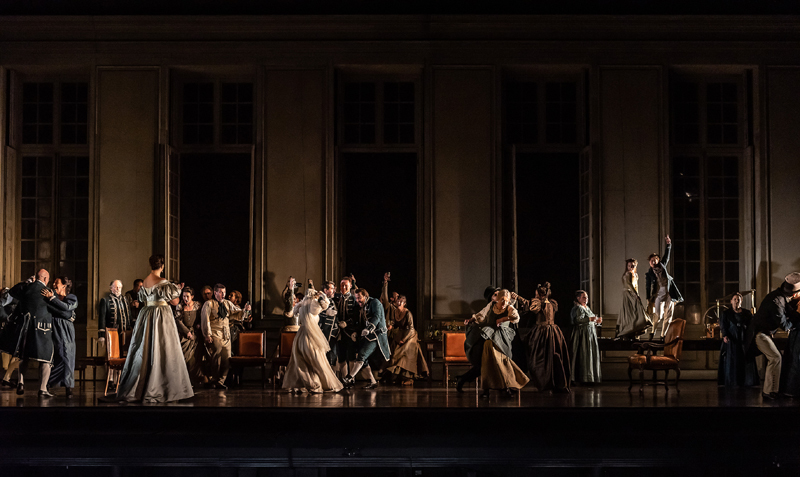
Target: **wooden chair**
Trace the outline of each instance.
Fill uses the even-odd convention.
[[[291,355],[293,343],[297,333],[296,331],[281,331],[279,344],[275,354],[272,360],[272,369],[273,389],[276,389],[278,378],[278,371],[280,367],[288,365]]]
[[[449,389],[449,370],[450,366],[471,366],[465,353],[464,345],[466,337],[465,332],[442,332],[442,339],[443,365],[443,372],[445,387]]]
[[[634,344],[639,348],[637,354],[633,355],[628,358],[629,367],[628,371],[630,392],[633,385],[632,370],[638,368],[640,381],[640,392],[643,392],[644,384],[644,370],[652,370],[655,384],[660,384],[656,381],[657,371],[663,370],[665,374],[664,382],[665,390],[668,390],[668,376],[670,370],[676,370],[675,386],[677,391],[680,374],[679,362],[683,346],[683,339],[686,323],[685,319],[674,319],[670,325],[663,343],[646,342]],[[654,354],[659,350],[663,350],[663,355]]]
[[[119,385],[119,379],[126,360],[126,358],[121,357],[120,350],[119,334],[116,328],[106,328],[106,357],[107,377],[104,392],[104,396],[107,394],[109,382],[111,381],[112,375],[115,376],[115,381],[118,387]]]
[[[256,331],[252,332],[243,332],[239,334],[239,350],[237,355],[229,358],[230,367],[241,369],[245,367],[260,367],[262,374],[262,389],[265,389],[266,377],[266,365],[267,361],[266,354],[266,333],[263,331]],[[243,375],[240,371],[239,376]]]

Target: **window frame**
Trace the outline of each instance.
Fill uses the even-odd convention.
[[[513,145],[518,153],[543,152],[571,152],[580,153],[588,144],[588,88],[587,69],[583,67],[577,67],[564,72],[535,70],[513,69],[504,71],[502,75],[502,84],[499,103],[501,111],[501,133],[502,143],[506,146]],[[537,143],[514,143],[509,140],[507,132],[508,114],[506,99],[507,85],[512,82],[532,82],[537,84]],[[546,142],[547,114],[546,88],[548,83],[565,83],[573,81],[576,85],[576,141],[572,143],[550,143]]]
[[[685,300],[686,307],[699,306],[703,310],[714,303],[720,297],[711,297],[710,276],[710,265],[708,249],[711,240],[709,236],[709,198],[707,189],[709,178],[709,157],[736,157],[737,163],[738,216],[739,234],[738,238],[739,288],[747,282],[744,264],[746,257],[748,235],[745,233],[747,182],[747,164],[749,160],[747,150],[752,147],[751,124],[754,112],[748,100],[748,90],[754,86],[747,80],[747,70],[734,72],[713,72],[671,71],[669,75],[667,116],[669,153],[666,174],[667,205],[668,213],[667,222],[669,230],[675,230],[674,177],[675,160],[679,157],[695,157],[699,158],[700,206],[699,231],[700,253],[700,273],[698,279],[700,286],[700,295],[698,304]],[[707,99],[707,85],[711,83],[735,83],[737,87],[738,144],[708,144]],[[699,142],[695,144],[677,144],[675,138],[676,122],[676,104],[673,100],[676,84],[686,82],[698,84],[699,94]],[[684,291],[681,287],[683,277],[675,276],[679,290]],[[719,281],[726,283],[724,275]],[[677,239],[679,244],[683,239]]]
[[[209,152],[244,153],[251,151],[257,140],[258,82],[255,74],[250,75],[242,74],[189,74],[185,73],[176,75],[171,83],[172,89],[170,96],[170,114],[172,126],[170,136],[171,142],[180,153],[205,153]],[[252,134],[252,142],[235,144],[221,143],[221,135],[222,121],[221,117],[222,95],[222,83],[250,83],[253,89]],[[213,83],[213,142],[203,144],[188,144],[184,143],[183,129],[184,125],[183,111],[184,103],[184,85],[192,83]]]
[[[422,74],[415,72],[398,72],[397,74],[345,71],[339,70],[337,77],[335,107],[336,125],[335,129],[337,146],[341,152],[414,152],[421,153],[423,142],[422,138],[424,130],[423,117],[423,108],[424,104]],[[375,142],[370,144],[356,143],[346,143],[344,139],[344,128],[345,124],[344,115],[344,96],[345,84],[354,82],[372,82],[376,83],[375,106]],[[410,82],[414,84],[414,143],[392,143],[388,144],[384,142],[384,83]]]

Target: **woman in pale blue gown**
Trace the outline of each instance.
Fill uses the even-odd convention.
[[[151,273],[145,280],[139,292],[139,302],[146,304],[141,310],[133,330],[127,358],[119,382],[116,400],[136,402],[167,402],[189,398],[194,395],[186,366],[174,317],[169,305],[178,303],[182,286],[173,284],[161,277],[164,267],[164,255],[155,255],[150,258]]]

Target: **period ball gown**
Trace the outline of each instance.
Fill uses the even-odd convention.
[[[189,398],[194,395],[186,365],[174,317],[168,302],[179,297],[180,291],[177,286],[165,280],[149,288],[142,287],[139,293],[139,301],[145,305],[141,310],[133,330],[128,355],[120,379],[117,392],[117,400],[151,402],[167,402]]]
[[[344,386],[336,377],[327,358],[327,354],[330,349],[328,342],[319,325],[319,314],[329,306],[329,299],[323,295],[317,299],[315,290],[309,289],[304,299],[294,307],[294,315],[298,320],[299,329],[293,343],[291,355],[281,388],[286,389],[319,393],[326,391],[339,392]]]

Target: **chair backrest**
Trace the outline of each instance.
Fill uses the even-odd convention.
[[[297,333],[296,331],[282,331],[281,333],[280,340],[279,357],[285,358],[289,358],[291,354],[293,343]]]
[[[466,335],[464,332],[443,332],[442,336],[443,348],[443,356],[446,358],[466,358],[464,346]]]
[[[685,319],[677,319],[672,321],[665,337],[665,344],[679,338],[681,339],[675,343],[664,348],[664,356],[672,357],[679,361],[683,346],[683,339],[686,323]]]
[[[117,329],[113,328],[106,328],[106,355],[107,359],[120,358],[119,335]]]
[[[264,343],[265,331],[260,331],[258,332],[244,332],[239,334],[239,356],[256,357],[265,357],[265,347]]]

